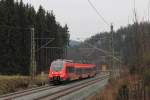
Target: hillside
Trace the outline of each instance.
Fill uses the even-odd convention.
[[[72,47],[80,45],[80,42],[79,41],[71,40],[69,42],[69,46]]]

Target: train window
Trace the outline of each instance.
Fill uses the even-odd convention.
[[[85,74],[86,73],[86,69],[82,69],[82,73]]]
[[[88,69],[90,68],[87,68],[86,71],[86,73],[88,73]]]
[[[76,74],[79,74],[79,70],[80,69],[76,68]]]
[[[88,73],[90,73],[91,69],[90,71],[90,67],[88,70]]]
[[[88,73],[88,69],[86,69],[86,73]]]
[[[82,72],[82,69],[80,67],[79,69],[79,74],[83,73]]]
[[[82,73],[85,74],[86,73],[86,69],[82,69]]]
[[[87,70],[86,68],[86,73],[90,72],[89,71],[89,67]]]
[[[76,69],[76,74],[81,74],[81,69],[79,68]]]
[[[73,66],[71,69],[72,74],[73,73],[74,73],[75,70]]]
[[[92,72],[92,68],[89,68],[89,73]]]
[[[70,73],[71,67],[69,66],[67,66],[66,72],[69,73]]]
[[[65,64],[61,61],[56,61],[52,63],[51,66],[52,71],[59,71],[63,68],[63,64]]]
[[[68,66],[67,67],[66,72],[69,73],[73,73],[74,71],[74,67]]]

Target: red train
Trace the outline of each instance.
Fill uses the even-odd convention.
[[[86,64],[74,63],[73,61],[67,60],[62,60],[58,59],[60,60],[56,60],[51,63],[51,66],[49,72],[49,76],[50,82],[62,82],[76,80],[90,77],[94,77],[96,74],[96,66],[93,64]]]

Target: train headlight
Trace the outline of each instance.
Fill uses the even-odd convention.
[[[60,76],[63,77],[66,75],[62,73],[61,72]]]

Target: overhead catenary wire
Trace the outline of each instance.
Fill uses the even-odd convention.
[[[137,15],[136,8],[136,2],[137,1],[133,0],[134,6],[133,10],[134,18],[134,22],[137,23],[138,23]]]
[[[148,21],[149,23],[150,11],[149,13],[150,9],[150,0],[148,2]]]
[[[90,0],[88,0],[88,2],[93,9],[97,14],[103,21],[106,25],[110,26],[110,25],[105,19],[99,12],[95,6],[94,6]]]
[[[46,46],[52,42],[55,38],[51,38],[47,43],[43,45],[39,48],[35,51],[38,52],[38,51]]]
[[[119,58],[114,56],[111,52],[104,50],[92,45],[93,44],[85,43],[88,45],[97,50],[106,54],[111,57],[113,57],[113,59],[115,59],[117,61],[122,62],[120,58],[119,60]]]
[[[105,19],[99,12],[96,8],[92,3],[90,0],[88,0],[88,2],[93,9],[97,14],[103,21],[106,25],[111,26],[113,25],[111,24],[109,24]],[[109,53],[109,52],[103,50],[96,47],[92,47],[102,52],[110,54]],[[113,59],[117,60],[117,61],[121,62],[122,61],[113,55],[108,55],[114,58]],[[135,3],[134,2],[134,4],[135,4]]]

